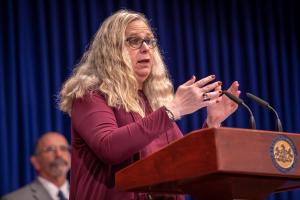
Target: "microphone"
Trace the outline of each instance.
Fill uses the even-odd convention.
[[[256,102],[261,106],[267,108],[273,112],[275,114],[276,118],[276,130],[280,132],[282,132],[283,131],[282,124],[278,115],[278,114],[274,108],[269,105],[269,103],[254,95],[250,93],[246,93],[247,97],[248,97]]]
[[[245,104],[243,100],[226,91],[223,91],[223,95],[224,94],[230,99],[239,105],[241,105],[245,107],[248,111],[250,115],[250,128],[252,129],[256,129],[256,125],[254,117],[252,112],[250,108]]]

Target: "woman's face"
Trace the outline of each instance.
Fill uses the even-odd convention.
[[[151,72],[153,63],[153,50],[156,45],[156,41],[151,31],[147,25],[142,20],[136,20],[130,23],[129,23],[127,27],[125,32],[126,42],[126,47],[129,53],[130,58],[133,66],[132,66],[135,73],[135,76],[139,85],[139,89],[142,89],[144,81],[146,80]]]

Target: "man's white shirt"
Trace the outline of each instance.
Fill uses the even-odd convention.
[[[51,182],[39,176],[38,175],[38,179],[43,186],[48,192],[53,200],[59,200],[59,197],[57,195],[60,190],[68,200],[69,198],[69,182],[67,181],[60,187],[58,187]]]

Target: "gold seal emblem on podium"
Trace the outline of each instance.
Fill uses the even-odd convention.
[[[297,159],[297,150],[294,144],[291,139],[290,139],[286,136],[280,135],[273,140],[271,148],[271,155],[273,163],[273,165],[282,172],[285,173],[289,171],[293,168],[296,163]]]

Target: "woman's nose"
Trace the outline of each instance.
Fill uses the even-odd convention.
[[[140,49],[142,52],[149,51],[150,48],[148,44],[144,41],[143,42]]]

